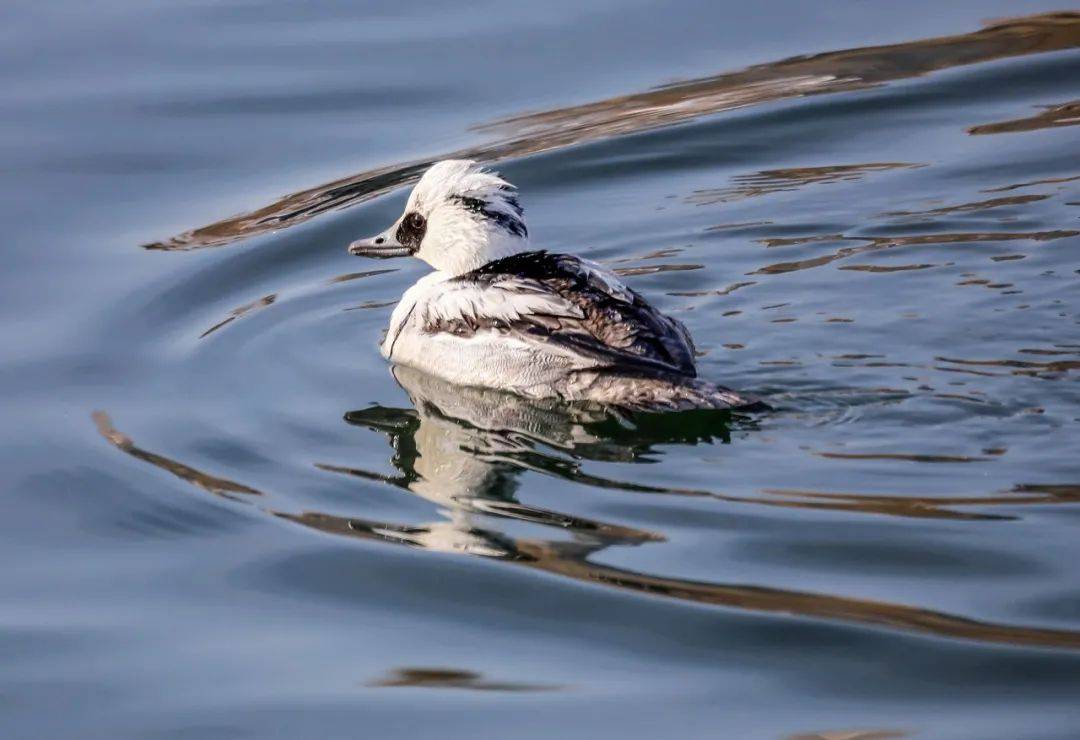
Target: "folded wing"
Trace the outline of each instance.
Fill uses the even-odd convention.
[[[594,367],[643,374],[672,374],[695,378],[693,345],[683,324],[660,313],[611,273],[598,266],[569,255],[530,252],[505,258],[444,283],[438,297],[427,302],[420,317],[424,331],[431,333],[446,332],[466,337],[482,331],[494,331],[514,335],[522,340],[559,346],[596,362]]]

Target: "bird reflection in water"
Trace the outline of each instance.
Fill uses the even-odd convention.
[[[652,575],[596,562],[595,554],[607,548],[662,543],[663,534],[546,509],[517,500],[518,477],[527,470],[601,487],[641,493],[707,497],[730,503],[801,508],[823,508],[914,517],[905,507],[847,494],[839,501],[748,499],[689,489],[659,488],[591,476],[578,469],[574,459],[625,461],[646,459],[655,445],[729,442],[732,429],[753,428],[753,420],[720,410],[626,416],[603,407],[532,401],[499,392],[455,386],[400,366],[393,373],[414,404],[409,408],[372,407],[345,414],[346,422],[388,435],[396,475],[329,464],[317,464],[321,470],[391,485],[436,504],[443,519],[429,523],[409,524],[307,511],[296,513],[260,506],[266,513],[325,533],[425,549],[483,557],[576,580],[693,603],[861,623],[904,631],[1001,644],[1080,649],[1080,632],[988,622],[902,604],[745,584],[712,583]],[[204,472],[143,448],[113,427],[107,415],[98,411],[94,417],[101,435],[120,450],[167,471],[218,497],[254,503],[264,495],[260,490]],[[918,500],[918,516],[961,517],[955,512]],[[953,505],[1008,501],[1008,497],[951,499]],[[542,537],[518,535],[537,525],[552,534]],[[543,448],[562,451],[563,457],[542,452]]]
[[[361,469],[319,464],[323,470],[391,483],[437,505],[444,520],[420,525],[402,525],[309,513],[281,516],[321,530],[376,538],[438,551],[458,552],[528,562],[552,558],[579,559],[611,545],[633,545],[665,539],[658,533],[597,521],[534,506],[517,501],[518,477],[525,470],[540,468],[563,477],[581,479],[574,463],[536,452],[537,444],[592,459],[629,461],[647,454],[652,445],[668,442],[701,443],[717,438],[730,441],[729,412],[708,411],[692,414],[640,416],[646,424],[603,407],[528,400],[496,391],[455,386],[410,368],[394,367],[394,376],[413,402],[413,408],[374,407],[345,414],[346,422],[386,434],[394,451],[392,462],[400,475],[389,477]],[[519,539],[491,527],[497,518],[554,528],[569,535],[571,541]]]

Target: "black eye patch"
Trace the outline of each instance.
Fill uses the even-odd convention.
[[[403,246],[408,248],[415,253],[419,248],[426,231],[426,219],[420,214],[415,212],[411,212],[404,217],[396,233],[396,239]]]
[[[517,215],[512,215],[499,211],[489,209],[486,201],[476,198],[464,196],[454,196],[453,199],[467,210],[476,213],[493,222],[503,229],[519,237],[527,237],[527,229],[522,219],[523,211],[516,198],[509,194],[504,197],[505,201]]]

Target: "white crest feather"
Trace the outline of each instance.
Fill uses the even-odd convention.
[[[416,255],[441,271],[456,275],[478,268],[489,262],[528,250],[528,240],[522,210],[517,199],[516,188],[497,174],[486,170],[473,160],[443,160],[433,165],[425,172],[410,195],[405,213],[417,212],[427,220],[426,232]]]

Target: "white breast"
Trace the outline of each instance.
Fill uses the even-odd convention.
[[[448,308],[445,297],[447,274],[436,272],[421,279],[405,293],[392,314],[387,334],[381,345],[383,356],[395,363],[427,372],[457,384],[505,389],[533,396],[555,396],[552,386],[566,377],[571,370],[589,367],[592,363],[554,346],[523,340],[492,330],[481,330],[465,338],[446,332],[428,332],[423,328],[432,317],[443,317]],[[515,306],[513,296],[502,300],[498,310],[510,314],[526,310],[538,300],[545,300],[542,295],[519,294],[520,305]],[[467,294],[454,295],[462,313],[478,308],[469,300]]]

